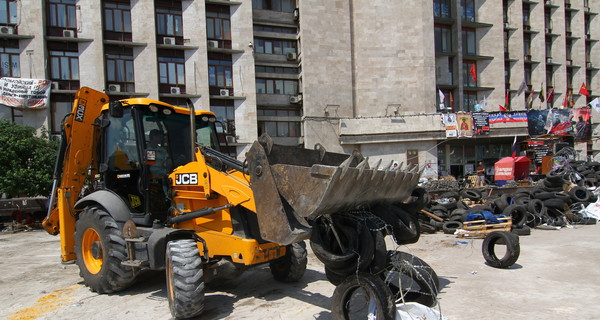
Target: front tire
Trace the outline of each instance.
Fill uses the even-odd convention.
[[[304,275],[307,265],[307,254],[306,245],[304,241],[298,243],[294,243],[286,246],[286,252],[284,256],[276,260],[270,262],[271,273],[277,281],[286,282],[295,282],[300,280]]]
[[[101,206],[91,206],[84,209],[76,223],[75,242],[75,252],[80,272],[80,276],[84,279],[84,283],[93,291],[101,294],[122,291],[131,285],[135,277],[133,268],[122,266],[121,262],[127,259],[127,245],[115,221]]]
[[[179,319],[191,318],[200,315],[204,310],[205,287],[203,271],[203,263],[196,242],[190,239],[184,239],[171,241],[167,244],[166,257],[166,270],[167,294],[171,313],[174,318]]]

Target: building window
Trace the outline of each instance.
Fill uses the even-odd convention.
[[[134,60],[133,53],[131,48],[124,48],[120,50],[113,50],[107,49],[106,60],[106,65],[107,81],[110,82],[131,83],[132,85],[135,81],[134,76]]]
[[[290,52],[296,53],[297,43],[296,41],[288,40],[270,39],[256,38],[254,39],[255,47],[255,53],[276,54],[286,54]]]
[[[298,94],[298,80],[269,79],[257,78],[256,81],[256,89],[258,94],[280,94],[293,95]]]
[[[525,64],[525,83],[530,86],[531,84],[531,65],[529,64]]]
[[[298,74],[298,68],[279,67],[265,66],[258,66],[258,64],[255,68],[255,72],[258,73],[268,73],[287,74]]]
[[[17,41],[6,41],[6,43],[4,46],[0,46],[0,77],[11,77],[20,78],[20,54]]]
[[[216,86],[222,88],[233,88],[232,73],[232,62],[227,60],[216,60],[208,59],[209,79],[209,86]]]
[[[463,94],[463,110],[466,111],[474,111],[474,106],[479,103],[478,102],[477,98],[477,94],[478,93],[474,92],[465,91]]]
[[[48,11],[49,9],[49,20],[50,26],[54,27],[73,28],[77,28],[76,15],[76,0],[49,0]]]
[[[259,9],[277,11],[284,12],[288,12],[290,13],[294,11],[295,7],[295,0],[253,0],[253,9]]]
[[[477,73],[477,69],[476,62],[474,61],[466,61],[464,62],[463,63],[463,85],[466,87],[475,87],[477,86],[476,77]],[[472,73],[473,72],[471,72],[474,67],[475,75],[475,80]]]
[[[450,0],[434,0],[434,16],[437,17],[445,18],[449,18],[451,17],[451,13]]]
[[[159,81],[161,84],[180,85],[185,85],[185,73],[184,58],[176,57],[158,57],[159,73]]]
[[[61,123],[66,115],[71,112],[73,102],[72,101],[72,97],[68,95],[57,94],[53,94],[50,105],[52,110],[51,115],[52,120],[51,127],[51,134],[59,134],[61,130]]]
[[[285,33],[288,34],[296,34],[297,31],[296,28],[280,27],[269,26],[259,25],[254,25],[253,28],[254,31],[265,32]]]
[[[436,52],[447,53],[452,52],[452,32],[451,27],[443,26],[437,26],[434,28],[435,40],[435,48]]]
[[[157,30],[157,34],[164,36],[183,36],[182,25],[182,13],[181,9],[173,8],[156,8]]]
[[[130,4],[126,3],[104,2],[104,27],[106,31],[121,32],[132,32],[131,25],[131,19]]]
[[[0,24],[17,24],[18,22],[17,5],[17,1],[13,0],[0,0]]]
[[[51,66],[51,80],[79,80],[78,52],[68,51],[49,51],[50,60]]]
[[[462,16],[463,20],[474,22],[475,20],[475,9],[474,0],[461,0]]]
[[[217,120],[221,122],[225,127],[226,133],[234,135],[235,133],[235,110],[232,101],[216,101],[223,105],[211,105],[210,109],[216,114]],[[219,131],[223,129],[219,126],[216,127]]]
[[[300,122],[300,113],[298,110],[282,109],[257,109],[257,116],[259,117],[258,124],[259,135],[266,132],[273,137],[301,137]]]
[[[228,6],[224,8],[221,6],[207,6],[206,18],[207,30],[207,39],[227,40],[231,40],[230,15]]]
[[[462,31],[462,32],[463,54],[468,55],[475,55],[477,54],[476,43],[476,37],[475,30],[471,29],[467,29]]]

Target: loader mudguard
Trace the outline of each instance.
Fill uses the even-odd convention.
[[[165,262],[166,246],[169,241],[179,239],[193,239],[198,241],[198,237],[193,230],[168,228],[162,228],[158,229],[152,229],[152,232],[148,239],[147,248],[149,268],[153,270],[163,270],[165,267]]]
[[[90,205],[97,204],[103,207],[114,220],[118,223],[123,223],[129,220],[133,220],[129,209],[123,200],[119,196],[112,192],[107,190],[100,190],[88,195],[76,202],[74,208],[78,210],[82,209]]]

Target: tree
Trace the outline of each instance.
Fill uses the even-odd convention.
[[[58,143],[54,141],[49,141],[47,132],[43,131],[41,136],[36,136],[34,128],[17,125],[3,119],[0,123],[0,145],[3,149],[0,153],[0,193],[4,193],[14,197],[23,195],[30,196],[47,196],[50,194],[52,185],[52,176],[58,148]]]

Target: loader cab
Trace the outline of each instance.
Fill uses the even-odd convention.
[[[118,194],[128,206],[136,223],[143,225],[149,225],[155,220],[163,221],[167,218],[170,205],[168,175],[177,167],[193,161],[189,111],[185,115],[183,108],[177,108],[160,103],[140,103],[154,100],[130,99],[119,112],[106,112],[103,116],[108,119],[109,125],[105,127],[103,137],[102,162],[106,164],[103,174],[105,187]],[[213,114],[195,116],[196,128],[196,144],[208,146],[217,150],[219,145],[217,141]]]

